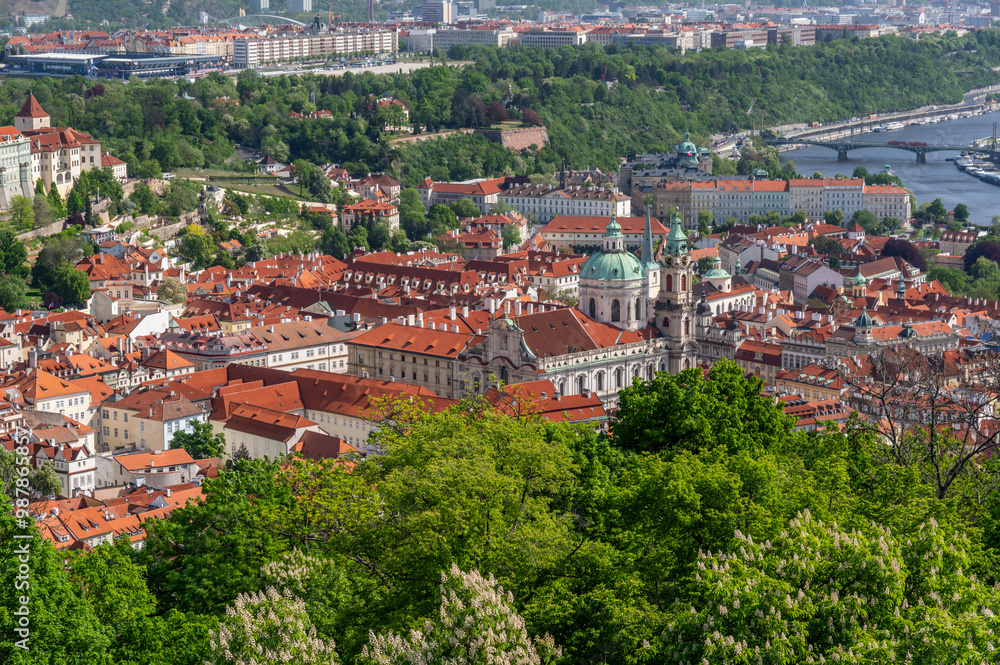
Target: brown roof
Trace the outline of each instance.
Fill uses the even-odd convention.
[[[27,117],[34,118],[51,117],[42,108],[33,94],[29,92],[29,95],[21,109],[14,117]]]

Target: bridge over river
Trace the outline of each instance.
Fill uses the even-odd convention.
[[[838,161],[847,161],[849,151],[867,148],[887,148],[904,150],[916,153],[916,162],[925,164],[927,152],[945,151],[952,152],[973,151],[990,153],[992,157],[1000,157],[1000,150],[968,145],[931,144],[920,142],[889,141],[885,142],[866,140],[844,139],[830,140],[773,138],[763,140],[768,145],[804,145],[822,147],[838,151]]]

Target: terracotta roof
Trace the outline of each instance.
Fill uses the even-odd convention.
[[[15,116],[16,117],[42,118],[46,117],[50,117],[42,108],[33,94],[31,92],[21,109]]]
[[[140,470],[189,464],[193,464],[194,460],[188,452],[182,448],[175,448],[162,451],[115,456],[114,458],[125,470],[134,473]]]

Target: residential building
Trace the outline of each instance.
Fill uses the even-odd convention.
[[[28,99],[14,118],[14,128],[29,140],[31,155],[31,181],[42,179],[47,190],[53,186],[65,197],[83,170],[102,168],[101,143],[85,133],[64,127],[51,127],[49,114],[44,111],[33,94],[29,93]]]
[[[964,255],[968,249],[978,238],[978,232],[972,231],[942,231],[938,244],[941,253],[960,257]]]
[[[427,389],[442,397],[457,399],[461,397],[455,380],[459,356],[471,345],[484,340],[481,336],[457,331],[459,326],[452,324],[449,329],[426,328],[395,323],[387,323],[356,337],[348,342],[349,358],[349,373],[355,376],[368,377],[385,381],[406,383]],[[441,328],[447,328],[448,324],[441,324]]]
[[[570,247],[600,247],[603,243],[603,236],[610,218],[609,216],[560,216],[555,217],[540,230],[539,234],[544,242],[551,248]],[[617,222],[620,226],[627,247],[634,248],[641,247],[646,220],[642,217],[617,216]],[[651,222],[654,241],[664,238],[667,234],[667,229],[654,217]]]
[[[343,206],[341,220],[342,230],[345,234],[349,233],[357,219],[370,216],[377,220],[386,224],[391,231],[399,228],[399,210],[392,204],[372,199],[366,199],[357,203]]]
[[[818,400],[839,399],[846,391],[848,387],[841,374],[840,370],[836,366],[818,365],[810,365],[800,368],[779,371],[775,376],[774,385],[779,394],[792,395],[798,395],[808,400]]]
[[[362,52],[381,53],[395,53],[396,41],[395,33],[387,30],[361,30],[359,31],[333,31],[314,34],[301,34],[266,37],[238,37],[233,42],[233,66],[240,69],[256,67],[274,62],[305,59],[336,54],[343,56]]]
[[[144,485],[155,487],[163,487],[184,483],[189,483],[198,477],[198,465],[188,452],[180,447],[176,449],[147,451],[124,450],[117,454],[98,457],[98,486],[114,486],[140,482]]]
[[[349,356],[347,343],[353,338],[359,336],[361,332],[343,332],[327,324],[325,319],[313,319],[307,315],[304,320],[286,322],[250,328],[249,333],[267,347],[266,367],[290,371],[301,368],[338,373],[348,372],[347,361]]]
[[[631,215],[631,199],[615,189],[601,189],[593,186],[587,187],[578,187],[558,188],[540,185],[511,186],[499,192],[498,199],[525,214],[533,214],[539,221],[546,222],[556,216],[610,216],[627,217]]]
[[[827,179],[823,189],[823,205],[825,210],[842,210],[846,219],[850,219],[856,211],[864,209],[864,196],[865,183],[863,179]],[[816,219],[821,217],[812,217]]]
[[[31,146],[28,138],[13,126],[0,127],[0,209],[9,209],[11,199],[15,196],[25,196],[31,198],[33,194],[33,180]]]
[[[105,451],[127,448],[134,448],[138,450],[169,450],[174,435],[182,431],[192,431],[194,423],[205,422],[206,418],[203,408],[184,395],[172,390],[156,388],[139,389],[126,396],[116,394],[100,404],[100,450]]]

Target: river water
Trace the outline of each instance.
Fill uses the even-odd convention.
[[[891,165],[893,173],[901,178],[904,186],[913,191],[919,204],[940,198],[947,209],[952,210],[958,203],[965,203],[970,211],[970,222],[989,226],[993,215],[1000,215],[1000,187],[982,181],[958,170],[953,163],[946,160],[957,156],[961,153],[937,152],[927,153],[927,164],[918,164],[914,153],[893,149],[869,148],[850,151],[848,161],[838,162],[836,152],[830,149],[810,146],[781,153],[781,162],[793,161],[799,173],[807,177],[819,171],[829,178],[839,174],[850,176],[856,166],[863,166],[871,172],[881,172],[886,165]],[[972,141],[992,135],[994,122],[1000,123],[1000,113],[996,112],[930,124],[907,126],[900,130],[863,134],[857,139],[883,142],[894,141],[917,141],[935,144],[966,145]]]

